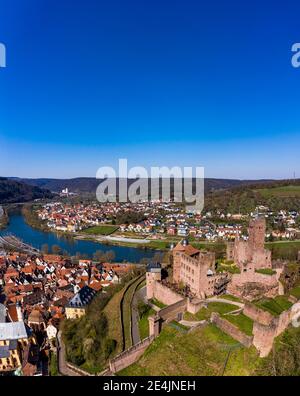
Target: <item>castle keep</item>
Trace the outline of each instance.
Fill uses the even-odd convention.
[[[258,218],[260,217],[250,220],[248,231],[249,237],[248,241],[244,241],[237,237],[233,243],[228,243],[227,248],[227,260],[231,260],[234,261],[242,272],[255,271],[255,269],[268,268],[272,268],[271,255],[271,251],[264,249],[266,226],[265,218]]]

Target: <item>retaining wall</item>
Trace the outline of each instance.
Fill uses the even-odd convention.
[[[253,337],[245,334],[241,331],[235,326],[233,324],[222,318],[220,316],[218,313],[213,312],[210,319],[213,324],[214,324],[224,332],[241,343],[243,345],[247,347],[249,347],[252,345]]]
[[[110,369],[112,373],[115,373],[129,366],[138,360],[139,358],[153,341],[155,337],[154,336],[150,336],[142,341],[123,352],[110,361]]]

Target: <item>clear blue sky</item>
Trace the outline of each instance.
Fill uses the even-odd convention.
[[[296,0],[274,1],[254,0],[245,4],[241,1],[111,0],[0,0],[0,41],[7,46],[7,69],[0,69],[0,175],[28,177],[58,177],[95,176],[98,166],[115,166],[118,158],[128,158],[129,166],[205,166],[206,177],[239,178],[290,178],[295,170],[300,177],[299,147],[300,143],[300,70],[291,67],[292,44],[300,41],[300,4]]]

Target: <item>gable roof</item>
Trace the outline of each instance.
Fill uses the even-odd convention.
[[[81,288],[79,292],[75,294],[75,295],[70,301],[68,305],[70,307],[83,307],[89,304],[95,296],[96,292],[95,290],[87,286],[85,286]]]
[[[21,322],[16,322],[0,323],[0,340],[16,340],[24,338],[28,338],[28,331],[25,325],[25,323],[20,321]]]

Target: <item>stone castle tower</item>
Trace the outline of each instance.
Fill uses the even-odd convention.
[[[264,217],[259,217],[255,219],[251,219],[248,230],[249,236],[249,246],[251,250],[260,249],[264,249],[265,240],[266,226],[266,221]]]
[[[248,230],[249,236],[248,241],[244,241],[237,238],[234,243],[229,243],[227,246],[227,259],[232,260],[236,263],[238,267],[244,271],[249,264],[253,264],[248,268],[253,270],[261,268],[271,268],[272,265],[271,260],[271,251],[265,249],[264,244],[265,246],[266,221],[264,217],[258,217],[251,220],[249,226]]]
[[[153,298],[154,294],[154,286],[155,282],[160,281],[161,281],[161,265],[158,263],[151,263],[147,265],[146,274],[146,281],[147,299],[149,300]]]

